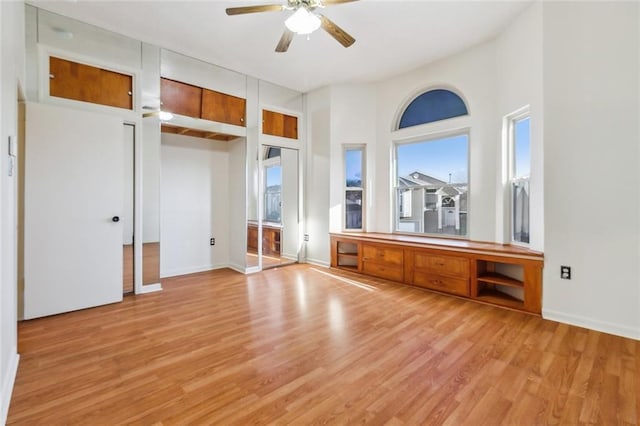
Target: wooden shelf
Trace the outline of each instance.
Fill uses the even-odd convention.
[[[542,276],[543,254],[516,247],[492,243],[415,237],[396,235],[362,233],[358,234],[350,233],[341,234],[331,233],[331,266],[397,282],[464,297],[484,303],[539,315],[541,311]]]
[[[358,257],[358,253],[338,253],[338,256],[343,257],[353,258],[357,259]]]
[[[489,288],[485,288],[478,292],[477,299],[483,301],[498,305],[500,305],[517,309],[522,309],[524,305],[524,302],[509,295]]]
[[[356,265],[345,265],[341,264],[337,266],[338,268],[350,270],[356,271],[358,270],[358,266]]]
[[[483,282],[500,285],[518,288],[523,288],[524,286],[523,282],[501,274],[497,273],[485,273],[477,277],[477,281]]]

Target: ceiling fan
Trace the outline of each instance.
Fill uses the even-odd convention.
[[[355,42],[354,38],[328,18],[315,10],[328,6],[343,3],[353,2],[359,0],[287,0],[287,4],[272,4],[226,8],[227,15],[236,15],[252,13],[282,11],[291,11],[295,12],[285,21],[285,30],[276,47],[275,52],[286,52],[293,38],[297,34],[309,34],[320,27],[346,48],[350,46]]]

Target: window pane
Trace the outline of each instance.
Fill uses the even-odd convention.
[[[530,175],[530,164],[531,160],[530,153],[530,118],[528,117],[515,121],[514,126],[514,178],[525,177]]]
[[[458,135],[441,139],[407,144],[397,145],[396,152],[397,165],[396,230],[402,232],[412,232],[432,234],[459,235],[467,235],[468,214],[467,210],[468,190],[468,135]]]
[[[362,196],[363,194],[361,190],[347,190],[345,200],[345,229],[362,229]]]
[[[264,193],[265,200],[264,201],[264,213],[265,215],[264,220],[271,222],[280,223],[281,221],[281,188],[282,180],[281,165],[273,166],[265,168],[265,185],[266,185]]]
[[[400,129],[404,128],[460,116],[467,115],[467,109],[463,100],[456,94],[448,90],[440,89],[435,89],[421,94],[410,103],[403,113],[399,125]]]
[[[362,149],[350,149],[345,151],[346,183],[346,187],[353,187],[362,188]]]
[[[513,216],[512,220],[513,226],[513,240],[517,242],[529,243],[529,179],[522,179],[512,182],[512,196]]]

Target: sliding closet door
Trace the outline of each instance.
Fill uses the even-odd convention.
[[[25,198],[25,279],[24,314],[27,319],[86,308],[122,300],[123,248],[123,230],[120,218],[123,208],[123,119],[106,115],[40,104],[26,104]]]

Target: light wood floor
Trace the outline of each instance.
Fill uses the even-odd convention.
[[[163,293],[127,297],[123,303],[20,323],[19,332],[20,364],[8,420],[8,424],[144,424],[349,424],[366,423],[377,424],[523,425],[544,424],[637,424],[640,389],[640,342],[552,322],[536,317],[381,281],[297,264],[248,276],[223,270],[163,280]]]

